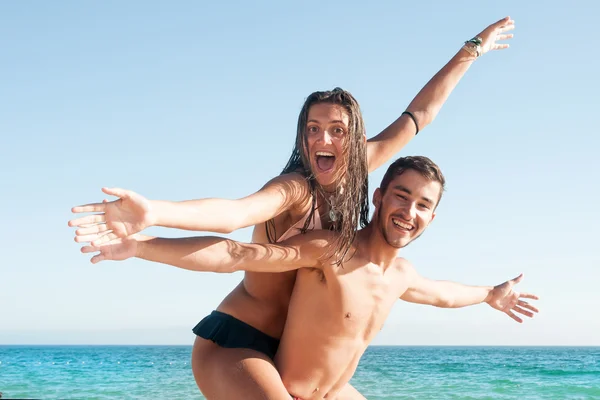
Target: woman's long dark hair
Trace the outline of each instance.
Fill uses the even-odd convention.
[[[341,233],[337,240],[331,244],[330,257],[334,256],[338,265],[343,261],[355,238],[358,225],[362,228],[368,224],[369,205],[368,194],[368,171],[366,150],[365,129],[361,111],[355,98],[348,92],[339,88],[335,88],[331,91],[320,91],[312,93],[306,100],[299,115],[295,145],[289,160],[281,174],[299,172],[305,176],[312,195],[312,206],[301,232],[305,233],[308,229],[317,207],[317,195],[321,194],[326,201],[330,195],[326,193],[316,179],[310,167],[307,138],[306,134],[308,115],[311,106],[321,103],[335,104],[341,106],[347,113],[349,118],[348,131],[343,147],[343,163],[340,169],[339,183],[332,202],[338,215],[337,221],[332,221],[332,229]],[[267,237],[270,243],[275,243],[276,237],[274,220],[270,220],[266,224]]]

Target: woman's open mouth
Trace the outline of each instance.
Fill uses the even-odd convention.
[[[327,173],[333,170],[335,163],[336,158],[334,154],[330,152],[324,151],[317,151],[315,154],[316,164],[320,173]]]

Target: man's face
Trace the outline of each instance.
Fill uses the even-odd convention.
[[[377,189],[374,196],[374,203],[377,207],[378,223],[380,231],[388,244],[396,248],[402,248],[420,236],[435,216],[434,210],[440,196],[442,188],[439,182],[431,181],[415,171],[409,169],[393,179],[390,183],[385,193],[381,195],[381,190]]]
[[[311,106],[309,110],[307,124],[305,133],[307,138],[308,146],[308,157],[310,161],[310,167],[316,179],[323,188],[327,190],[335,188],[338,179],[343,175],[340,169],[345,167],[343,148],[344,141],[348,139],[348,130],[349,118],[347,113],[341,106],[327,103],[319,103]]]

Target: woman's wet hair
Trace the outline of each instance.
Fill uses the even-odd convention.
[[[319,194],[333,206],[338,218],[332,222],[332,229],[339,232],[338,239],[331,243],[329,257],[334,257],[338,265],[345,258],[355,238],[357,228],[364,228],[368,223],[369,206],[368,189],[368,170],[366,150],[365,127],[359,105],[355,98],[348,92],[339,88],[328,91],[321,91],[315,92],[308,96],[300,112],[298,120],[296,140],[291,156],[281,174],[299,172],[305,176],[312,195],[312,207],[301,232],[305,233],[308,229],[317,207],[317,198]],[[349,117],[348,128],[343,145],[343,157],[338,169],[340,173],[336,178],[338,182],[335,193],[326,193],[316,179],[311,169],[308,151],[307,126],[309,110],[314,105],[322,103],[340,105]],[[270,220],[266,224],[267,238],[272,244],[277,238],[274,221]],[[320,208],[326,204],[319,204]]]

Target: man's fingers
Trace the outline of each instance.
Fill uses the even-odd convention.
[[[93,244],[104,237],[104,236],[113,231],[107,231],[107,233],[98,233],[87,235],[78,235],[74,237],[75,242],[80,243],[85,242],[89,242]]]
[[[499,50],[506,49],[510,47],[508,44],[496,44],[492,46],[492,50]]]
[[[92,257],[90,261],[94,264],[95,264],[101,261],[105,260],[105,256],[101,253],[101,254],[96,255]]]
[[[95,233],[106,232],[104,231],[110,230],[109,229],[105,223],[101,223],[96,225],[92,225],[91,227],[81,228],[75,231],[76,235],[87,235]]]
[[[79,227],[83,225],[87,225],[105,222],[105,215],[103,214],[93,214],[95,215],[90,215],[69,221],[68,225],[71,227],[75,227],[75,226]]]
[[[105,233],[101,232],[102,233],[93,233],[90,235],[79,235],[75,236],[75,242],[80,243],[88,242],[93,245],[95,245],[94,242],[99,241],[97,240],[101,239],[112,231],[106,231]]]
[[[90,260],[93,264],[95,264],[106,259],[105,255],[104,254],[99,247],[95,246],[83,246],[80,251],[83,253],[91,253],[100,252],[100,253],[93,256]]]
[[[118,236],[111,231],[111,232],[108,233],[92,241],[91,244],[94,246],[98,246],[109,243],[110,242],[119,238]]]
[[[530,299],[539,300],[539,297],[537,295],[526,293],[520,293],[520,298],[526,298]]]
[[[83,253],[87,253],[96,252],[100,250],[98,247],[89,245],[85,245],[87,246],[82,246],[80,250]]]
[[[123,242],[121,241],[123,240],[115,235],[115,236],[112,240],[110,237],[104,240],[109,240],[101,244],[101,246],[105,246],[114,244]]]
[[[530,310],[536,313],[540,311],[534,306],[533,306],[526,302],[521,300],[519,300],[517,304],[522,307]]]
[[[520,317],[516,316],[511,310],[509,310],[505,313],[514,320],[519,323],[522,323],[523,321]]]
[[[515,311],[519,313],[527,316],[531,318],[533,318],[534,314],[530,311],[525,310],[525,309],[518,306],[514,306],[513,309]]]

